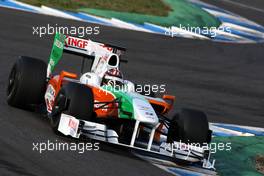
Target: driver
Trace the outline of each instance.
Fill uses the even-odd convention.
[[[128,92],[135,92],[135,87],[134,83],[131,82],[123,79],[123,75],[120,70],[116,68],[111,68],[113,69],[110,69],[104,73],[102,78],[100,78],[97,74],[90,72],[88,72],[82,75],[80,79],[80,83],[90,85],[96,87],[106,86],[110,86],[118,90],[122,90]]]
[[[123,75],[120,70],[116,69],[118,68],[114,68],[112,69],[111,69],[105,72],[105,73],[102,79],[101,86],[108,85],[106,86],[118,87],[122,87],[124,84]]]

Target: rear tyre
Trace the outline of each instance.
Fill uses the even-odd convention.
[[[70,82],[69,83],[63,86],[57,96],[54,103],[53,109],[51,115],[51,125],[53,129],[53,130],[57,131],[58,126],[59,124],[61,113],[64,113],[73,116],[78,119],[90,121],[92,120],[94,113],[94,98],[93,94],[92,89],[86,86],[86,85]]]
[[[168,143],[172,143],[174,141],[180,141],[184,143],[200,143],[198,144],[210,143],[211,139],[211,132],[209,128],[207,117],[205,113],[201,111],[189,109],[182,109],[179,113],[174,116],[172,120],[168,131],[167,140]]]
[[[32,105],[37,105],[41,104],[44,100],[44,96],[46,87],[46,71],[47,67],[46,63],[40,60],[34,58],[26,57],[21,56],[16,62],[13,66],[9,75],[8,81],[7,92],[7,101],[9,105],[20,108],[25,109],[31,109]]]

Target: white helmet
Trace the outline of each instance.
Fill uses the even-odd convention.
[[[96,87],[100,87],[101,79],[97,74],[88,72],[88,73],[83,74],[80,79],[80,81],[83,85],[84,84],[90,85]]]

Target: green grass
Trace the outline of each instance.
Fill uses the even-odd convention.
[[[109,10],[104,10],[89,8],[80,8],[79,10],[86,13],[110,19],[112,18],[116,18],[126,22],[130,22],[138,24],[144,24],[144,22],[147,22],[167,27],[174,26],[180,26],[205,27],[217,27],[221,24],[219,20],[205,11],[198,7],[192,4],[186,0],[163,0],[163,2],[169,5],[172,10],[171,10],[167,16],[162,16],[148,15],[135,13],[131,13]]]
[[[90,8],[108,10],[118,11],[123,12],[136,13],[150,15],[163,16],[167,16],[170,10],[171,10],[169,6],[165,4],[162,0],[21,0],[19,1],[23,2],[37,6],[45,5],[47,6],[56,8],[61,9],[73,11],[78,11],[79,8]]]
[[[233,175],[254,176],[262,176],[264,175],[260,172],[263,171],[263,164],[264,163],[263,159],[259,158],[260,160],[256,161],[256,157],[260,156],[264,156],[264,136],[252,136],[248,137],[234,136],[229,137],[217,137],[213,138],[213,143],[221,143],[223,144],[230,143],[231,149],[230,151],[224,150],[219,150],[213,154],[212,158],[216,159],[216,168],[219,175]]]

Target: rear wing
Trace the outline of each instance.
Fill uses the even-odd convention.
[[[126,49],[121,47],[109,44],[102,43],[93,41],[88,39],[88,40],[80,38],[69,36],[65,36],[64,50],[65,52],[69,52],[78,55],[85,55],[92,56],[99,55],[103,56],[106,54],[110,53],[114,53],[120,56],[126,51]]]
[[[66,35],[58,33],[56,33],[52,49],[49,60],[47,71],[47,77],[50,77],[51,74],[57,64],[62,57],[63,52],[64,52],[80,56],[83,56],[87,58],[102,57],[108,56],[112,54],[115,54],[119,56],[123,55],[126,50],[125,48],[109,44],[93,41],[89,39],[84,39]]]

